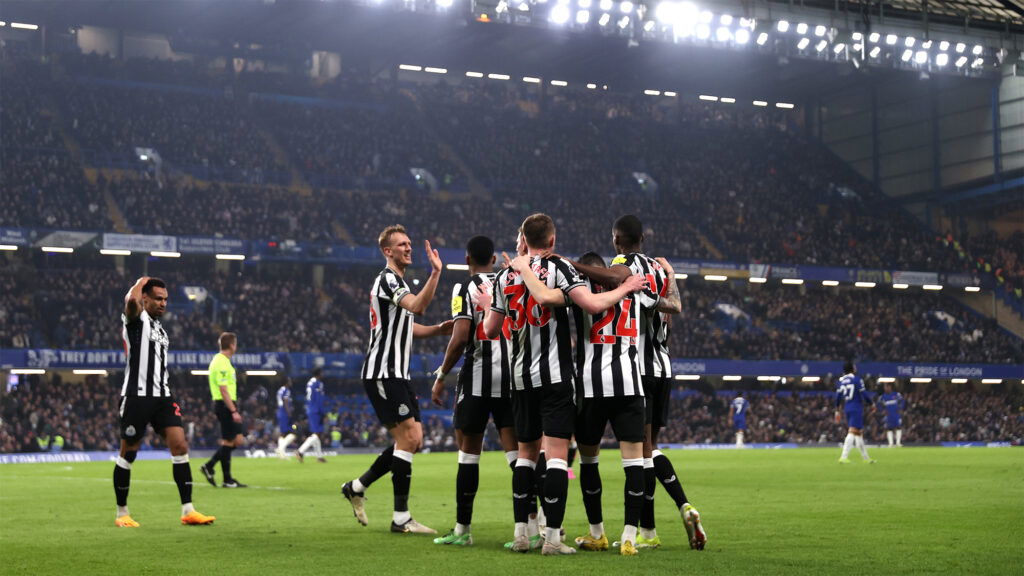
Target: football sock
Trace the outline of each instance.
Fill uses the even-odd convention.
[[[118,456],[115,462],[115,467],[113,473],[113,483],[117,505],[119,506],[119,515],[126,515],[127,513],[127,501],[130,485],[132,462],[136,459],[137,451],[127,451],[124,457]],[[120,514],[120,507],[125,507],[125,514]]]
[[[181,504],[184,505],[192,502],[192,476],[189,461],[189,456],[187,453],[183,455],[171,457],[172,463],[172,471],[173,477],[178,489]]]
[[[224,483],[233,480],[233,476],[231,474],[231,454],[234,449],[234,446],[222,446],[221,450],[223,453],[220,459]]]
[[[889,447],[894,445],[894,434],[892,430],[886,431],[888,443]]]
[[[394,445],[387,447],[375,460],[367,471],[361,476],[353,482],[353,489],[359,493],[363,492],[377,480],[386,474],[391,471],[394,458]]]
[[[306,438],[306,439],[300,446],[298,449],[298,452],[305,454],[310,447],[313,447],[318,439],[317,435],[312,434]]]
[[[901,429],[897,429],[895,433],[896,435],[896,444],[898,445],[902,445],[902,431]]]
[[[588,521],[592,525],[603,523],[602,502],[602,483],[599,470],[598,456],[581,456],[580,469],[580,483],[583,501]]]
[[[652,459],[646,457],[643,464],[644,486],[644,504],[642,510],[640,522],[640,526],[646,529],[654,530],[656,526],[655,521],[654,506],[655,490],[657,483],[656,475]]]
[[[666,491],[675,503],[677,508],[679,508],[688,501],[685,493],[672,465],[671,461],[658,450],[652,451],[652,460],[654,465],[656,476]]]
[[[629,542],[636,543],[637,531],[637,527],[634,525],[630,525],[628,524],[624,526],[621,538],[621,542]]]
[[[849,453],[855,442],[853,433],[848,433],[845,439],[843,446],[841,455],[841,459],[845,459],[848,457]]]
[[[505,456],[508,464],[510,468],[514,470],[519,453],[517,449],[512,451],[505,452]]]
[[[572,441],[568,449],[568,455],[567,464],[568,468],[572,468],[577,454],[578,446],[576,442]]]
[[[457,523],[467,526],[471,523],[475,496],[479,485],[479,454],[470,454],[460,451],[458,455],[458,468],[456,480],[456,487]]]
[[[546,524],[546,512],[544,504],[542,500],[544,493],[544,488],[547,469],[545,451],[540,451],[534,472],[534,482],[533,493],[537,499],[541,500],[538,509],[538,519],[541,524]]]
[[[631,541],[635,542],[636,528],[640,522],[643,509],[646,501],[644,491],[644,471],[642,458],[622,460],[625,476],[624,496],[625,510],[624,522],[626,526],[632,528],[632,537]]]
[[[408,512],[408,502],[411,484],[411,478],[413,454],[411,452],[399,450],[394,450],[392,468],[391,467],[394,498],[394,510],[396,515],[403,512]],[[399,517],[396,516],[396,523],[401,524],[405,522],[399,522]],[[403,517],[406,521],[409,519]]]
[[[208,470],[212,472],[215,468],[216,464],[220,461],[223,456],[223,450],[224,446],[219,446],[218,448],[204,466]]]
[[[862,435],[856,435],[855,438],[855,443],[861,455],[863,460],[870,460],[864,440]]]
[[[547,527],[549,532],[553,529],[560,530],[564,518],[568,485],[567,461],[559,458],[554,458],[547,461],[547,472],[545,482],[544,500],[546,507]]]
[[[529,501],[534,499],[534,477],[536,464],[532,461],[523,458],[519,458],[513,472],[513,495],[514,519],[516,523],[527,523],[530,515],[530,510]]]

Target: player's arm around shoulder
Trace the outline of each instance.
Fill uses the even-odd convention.
[[[542,281],[532,269],[532,258],[528,255],[521,255],[512,260],[511,267],[515,272],[519,274],[534,300],[539,304],[546,307],[565,306],[565,300],[562,291],[558,289],[548,287],[544,281]]]

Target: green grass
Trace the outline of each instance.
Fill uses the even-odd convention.
[[[689,551],[677,513],[659,486],[658,527],[665,547],[625,559],[611,552],[557,558],[513,554],[500,547],[512,535],[510,474],[500,453],[484,454],[473,532],[476,546],[464,549],[436,546],[428,536],[389,534],[391,487],[387,476],[368,491],[369,528],[358,526],[339,491],[340,483],[361,473],[373,456],[340,456],[326,463],[235,459],[234,474],[253,487],[245,490],[213,489],[196,473],[195,503],[200,511],[219,517],[212,527],[179,526],[179,508],[168,461],[136,462],[129,506],[141,529],[115,529],[111,463],[0,465],[0,574],[383,574],[610,574],[850,574],[1021,574],[1024,570],[1024,449],[981,449],[906,448],[894,450],[874,449],[877,465],[837,465],[837,449],[718,451],[668,451],[691,499],[701,512],[710,538],[706,552]],[[416,456],[411,507],[416,519],[443,532],[454,524],[455,453]],[[607,451],[602,464],[605,486],[605,522],[610,540],[618,539],[622,520],[622,473],[617,452]],[[578,481],[571,481],[566,526],[568,540],[586,531]]]

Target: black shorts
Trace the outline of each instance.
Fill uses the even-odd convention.
[[[388,428],[412,417],[417,422],[421,421],[419,405],[411,381],[398,379],[382,379],[380,380],[363,380],[364,387],[368,397],[381,424]]]
[[[525,390],[513,390],[512,395],[513,413],[515,424],[515,433],[519,442],[531,442],[539,439],[544,435],[555,438],[570,439],[574,433],[576,409],[573,387],[570,383],[551,383],[538,388],[529,388]]]
[[[492,418],[497,429],[512,427],[514,422],[512,410],[512,403],[510,398],[496,398],[465,395],[459,390],[456,397],[453,422],[454,428],[470,435],[484,434],[489,419]]]
[[[647,402],[646,409],[646,420],[655,431],[665,427],[668,422],[669,405],[672,382],[671,378],[642,376],[642,381]]]
[[[127,396],[122,398],[119,411],[121,437],[132,444],[142,439],[145,434],[147,425],[152,425],[153,429],[159,433],[169,427],[183,427],[180,408],[172,397],[143,397]]]
[[[232,413],[227,407],[223,400],[217,400],[214,407],[216,415],[221,427],[221,438],[224,440],[234,440],[237,435],[243,434],[242,424],[233,420]]]
[[[579,444],[589,446],[599,445],[603,437],[606,426],[610,421],[615,438],[621,442],[643,442],[645,434],[646,413],[644,396],[631,396],[627,397],[585,398],[579,399],[579,410],[576,423],[576,439]]]

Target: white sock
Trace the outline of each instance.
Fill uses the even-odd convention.
[[[536,515],[528,517],[528,522],[524,524],[525,528],[525,535],[529,537],[537,536],[539,533],[539,528]]]
[[[393,522],[398,525],[403,525],[411,519],[411,513],[408,511],[393,511]]]
[[[527,531],[528,523],[515,523],[514,530],[514,537],[527,536]]]
[[[553,527],[547,527],[545,531],[545,539],[546,543],[551,544],[557,545],[561,543],[561,531],[560,527],[555,528]]]
[[[194,507],[192,503],[190,502],[188,503],[182,504],[182,514],[180,515],[184,516],[194,511]]]
[[[129,511],[127,506],[117,506],[117,517],[125,516],[130,515]]]
[[[321,458],[323,457],[322,449],[322,444],[319,436],[314,436],[315,440],[314,445],[314,453],[316,457]]]
[[[317,436],[313,435],[307,437],[298,449],[298,453],[306,453],[307,449],[311,447],[318,438]]]
[[[454,530],[455,535],[461,535],[465,534],[470,533],[470,525],[465,525],[458,523],[456,523]]]
[[[640,528],[640,535],[646,539],[652,539],[657,537],[657,533],[655,528],[650,529]]]
[[[902,446],[901,437],[902,439],[902,431],[901,429],[897,429],[895,433],[896,435],[896,445],[898,446]]]
[[[886,431],[888,443],[889,447],[894,445],[894,434],[892,430]]]
[[[361,493],[365,492],[366,488],[361,482],[358,478],[352,481],[352,488],[354,492]]]
[[[744,444],[744,432],[742,431],[737,431],[736,436],[736,442],[738,446],[743,446]]]
[[[546,526],[547,524],[546,520],[546,516],[543,509],[543,506],[538,506],[538,511],[535,518],[535,521],[538,526]]]
[[[629,542],[636,543],[637,530],[637,526],[625,525],[621,538],[621,542]]]
[[[605,532],[603,522],[595,524],[590,524],[590,535],[595,539],[599,539]]]
[[[289,435],[279,438],[278,443],[278,451],[282,452],[293,442],[295,438],[294,434],[287,434]]]
[[[508,464],[511,466],[518,460],[518,454],[519,454],[518,450],[509,451],[505,452],[505,456]]]
[[[863,436],[859,435],[855,437],[855,442],[858,449],[861,455],[863,460],[869,460],[868,451],[867,453],[866,445],[864,441]]]
[[[848,456],[850,451],[854,444],[854,436],[852,433],[848,433],[845,439],[842,450],[841,458],[845,460]]]

